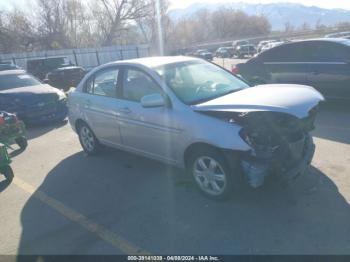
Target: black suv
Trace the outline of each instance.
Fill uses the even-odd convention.
[[[275,47],[266,51],[251,59],[245,63],[239,64],[233,69],[233,73],[240,75],[252,84],[269,83],[285,83],[302,84],[312,86],[320,91],[325,97],[335,99],[350,99],[350,40],[344,39],[318,39],[314,40],[308,40],[289,43]]]
[[[27,72],[42,80],[46,77],[47,73],[51,72],[51,71],[61,67],[69,66],[73,65],[67,57],[49,57],[47,58],[41,58],[29,60],[27,62]]]
[[[44,82],[49,84],[54,87],[68,91],[70,87],[76,87],[84,76],[86,72],[83,67],[73,66],[67,66],[69,67],[64,67],[56,69],[52,71],[47,74],[45,80],[44,78]]]

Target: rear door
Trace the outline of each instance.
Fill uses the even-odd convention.
[[[117,115],[120,107],[120,103],[117,98],[117,89],[120,83],[119,76],[120,71],[118,67],[110,67],[98,71],[88,79],[84,88],[85,93],[82,98],[82,102],[86,120],[100,141],[106,144],[119,146],[121,143],[120,130],[117,121]]]
[[[315,42],[312,46],[310,58],[308,80],[311,86],[315,87],[317,89],[325,96],[329,98],[350,98],[350,48],[340,43],[328,42]]]

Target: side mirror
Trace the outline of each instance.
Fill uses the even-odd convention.
[[[166,102],[163,96],[158,93],[153,93],[155,94],[146,95],[141,98],[141,104],[144,108],[161,107],[165,106],[166,104]]]

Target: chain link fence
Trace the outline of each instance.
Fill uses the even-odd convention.
[[[107,63],[112,61],[130,59],[150,56],[150,47],[147,45],[130,45],[126,46],[113,46],[97,48],[66,49],[57,50],[53,50],[33,52],[20,53],[6,54],[0,54],[0,62],[10,62],[17,65],[22,68],[26,69],[27,61],[33,59],[39,58],[58,57],[66,57],[74,64],[78,66],[82,66],[88,70],[99,65]]]

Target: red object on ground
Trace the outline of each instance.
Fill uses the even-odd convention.
[[[5,122],[4,118],[0,116],[0,126],[5,124]]]

